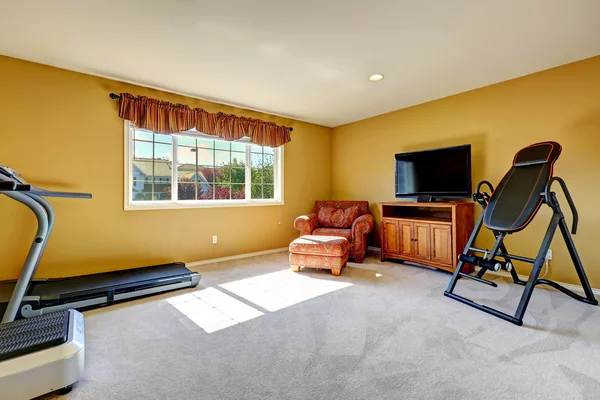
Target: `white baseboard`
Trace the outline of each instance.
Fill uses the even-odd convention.
[[[241,259],[263,255],[283,252],[288,251],[289,247],[280,248],[268,250],[249,253],[246,253],[230,256],[210,259],[199,261],[185,263],[187,267],[196,267],[208,264],[234,260]]]
[[[566,283],[555,281],[559,284],[570,290],[578,292],[583,294],[584,292],[582,287],[577,285]],[[488,273],[510,278],[511,278],[511,274],[507,271],[503,271],[495,272],[489,271]],[[369,246],[368,249],[369,251],[376,252],[380,253],[381,251],[380,247]],[[595,296],[600,296],[600,289],[596,288],[591,288]],[[527,281],[529,277],[524,275],[518,274],[519,278],[522,280]],[[546,285],[542,285],[548,288],[550,288]]]

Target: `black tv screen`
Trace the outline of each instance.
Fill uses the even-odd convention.
[[[396,179],[396,197],[411,197],[464,198],[471,196],[471,145],[462,145],[460,146],[397,154],[395,155],[396,165],[395,175]]]

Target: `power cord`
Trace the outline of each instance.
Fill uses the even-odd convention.
[[[548,274],[549,270],[549,261],[546,257],[545,262],[545,270],[544,274],[540,277],[538,278],[541,279],[543,278]]]

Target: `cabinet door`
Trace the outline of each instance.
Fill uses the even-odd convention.
[[[413,228],[413,223],[400,221],[398,222],[399,228],[399,254],[406,256],[414,256],[415,252],[414,253]]]
[[[399,238],[398,221],[393,221],[383,220],[382,223],[383,238],[382,245],[382,252],[388,253],[392,253],[399,254]]]
[[[434,261],[451,265],[453,264],[452,247],[452,239],[451,226],[447,225],[443,225],[431,224],[431,253],[432,251],[431,260]]]
[[[430,232],[430,224],[426,223],[414,223],[414,257],[426,260],[431,260],[430,251],[431,247]]]

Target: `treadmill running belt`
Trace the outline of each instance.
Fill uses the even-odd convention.
[[[135,286],[133,287],[155,286],[172,283],[192,274],[191,271],[186,268],[184,263],[174,263],[94,274],[73,277],[48,281],[40,283],[33,283],[29,295],[50,299],[61,299],[88,294],[92,295],[101,292],[105,293],[109,289],[117,290]]]
[[[4,324],[0,324],[0,361],[6,360],[52,347],[65,343],[68,338],[69,314],[68,310],[58,312],[39,316],[27,319],[22,319]]]

